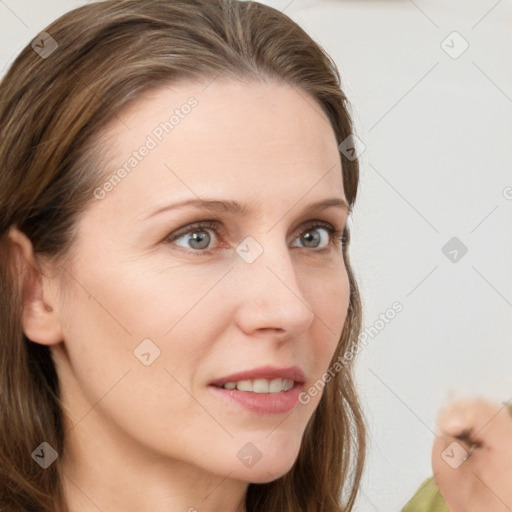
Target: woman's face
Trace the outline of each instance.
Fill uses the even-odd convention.
[[[334,132],[319,105],[308,94],[281,83],[241,83],[217,79],[209,85],[188,83],[158,90],[117,117],[109,128],[106,140],[114,158],[105,165],[105,181],[80,219],[71,262],[65,267],[66,287],[58,307],[64,342],[53,349],[73,432],[84,438],[104,438],[127,453],[151,455],[151,460],[184,462],[212,473],[250,482],[268,482],[286,473],[297,458],[304,430],[322,396],[318,394],[303,406],[296,395],[316,383],[328,369],[344,325],[349,301],[349,284],[340,244],[329,231],[330,226],[341,233],[347,220],[347,211],[338,205],[312,209],[312,205],[329,200],[345,200],[340,159]],[[229,390],[214,386],[237,380],[237,386],[254,391]],[[284,386],[279,377],[295,380],[293,390],[274,392]],[[205,200],[205,204],[172,207],[180,202]],[[262,368],[276,372],[230,376]],[[192,227],[200,221],[211,221],[211,227]],[[230,208],[236,201],[245,212]],[[281,369],[299,368],[295,375]],[[229,208],[209,201],[226,201]]]

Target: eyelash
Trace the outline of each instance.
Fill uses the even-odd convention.
[[[309,230],[313,230],[318,228],[322,228],[328,231],[330,236],[329,246],[322,249],[311,249],[313,252],[322,253],[326,252],[332,249],[332,247],[344,246],[347,241],[347,237],[344,231],[336,230],[331,224],[320,221],[314,221],[304,229],[301,234]],[[222,228],[221,224],[217,221],[202,221],[186,227],[186,231],[179,231],[166,237],[166,241],[169,243],[193,232],[198,231],[211,229],[218,235]],[[180,250],[198,255],[210,255],[214,250],[190,250],[180,247]]]

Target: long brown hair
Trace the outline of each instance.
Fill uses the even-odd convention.
[[[57,259],[66,255],[72,245],[78,215],[93,201],[93,189],[104,181],[99,170],[104,157],[99,134],[112,118],[152,89],[183,79],[213,79],[220,74],[252,80],[267,78],[287,83],[301,94],[308,93],[329,118],[339,144],[353,133],[349,105],[342,90],[339,71],[330,57],[294,21],[276,9],[251,1],[223,0],[107,0],[77,8],[56,20],[35,41],[39,46],[26,45],[11,66],[0,84],[0,442],[0,510],[48,511],[67,510],[61,487],[60,460],[65,449],[58,376],[48,347],[28,340],[22,329],[23,275],[16,275],[7,235],[10,226],[16,226],[31,240],[35,256]],[[346,363],[325,386],[320,403],[308,423],[297,460],[286,475],[270,483],[249,485],[246,503],[248,512],[339,512],[352,510],[362,475],[366,436],[363,418],[354,385],[351,363]],[[349,227],[343,252],[350,283],[350,299],[345,325],[332,361],[342,358],[350,345],[352,350],[361,330],[361,301],[348,256]],[[355,202],[359,177],[358,161],[340,152],[344,190],[351,209]],[[32,460],[32,451],[45,440],[60,454],[52,465],[44,470]]]

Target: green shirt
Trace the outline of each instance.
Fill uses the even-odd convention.
[[[434,478],[428,478],[421,486],[410,501],[406,505],[401,512],[450,512],[433,479]]]

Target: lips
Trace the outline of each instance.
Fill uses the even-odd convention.
[[[299,396],[304,386],[305,376],[302,370],[296,366],[285,368],[281,368],[270,366],[266,366],[239,372],[222,377],[211,382],[208,388],[216,399],[220,399],[230,407],[242,408],[253,415],[262,416],[280,414],[288,414],[299,406]],[[278,383],[282,386],[281,390],[277,389]]]
[[[228,382],[234,382],[261,379],[265,379],[270,381],[276,379],[287,379],[299,384],[303,384],[306,381],[304,373],[300,368],[296,366],[285,368],[279,368],[271,366],[264,366],[255,369],[238,372],[222,377],[211,382],[210,385],[217,387],[221,387]]]

